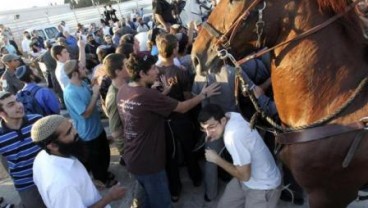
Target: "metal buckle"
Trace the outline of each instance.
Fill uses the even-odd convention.
[[[222,50],[218,50],[217,53],[218,57],[221,59],[226,59],[228,56],[228,51],[225,49],[220,49]]]
[[[364,126],[364,130],[368,130],[368,116],[366,117],[364,117],[359,120],[359,121],[363,123],[365,127]]]

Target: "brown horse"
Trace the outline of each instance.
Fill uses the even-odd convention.
[[[251,6],[255,2],[248,0],[221,0],[208,19],[208,23],[212,29],[202,29],[199,34],[194,44],[192,54],[193,63],[199,71],[211,70],[215,71],[222,62],[217,55],[217,46],[220,38],[215,35],[227,34],[229,41],[227,46],[223,46],[239,60],[246,54],[257,50],[257,42],[263,46],[272,47],[284,41],[291,40],[306,31],[329,20],[339,14],[345,14],[327,26],[307,36],[276,48],[273,52],[272,71],[271,75],[275,101],[281,121],[285,126],[296,127],[310,124],[334,113],[351,98],[361,82],[368,74],[368,57],[366,41],[363,36],[359,19],[353,9],[346,11],[351,5],[348,0],[268,0],[257,2],[256,8]],[[365,132],[361,130],[314,141],[285,145],[280,154],[282,161],[289,167],[298,183],[304,188],[308,195],[310,206],[314,208],[336,208],[345,207],[357,197],[358,188],[368,183],[368,134],[364,134],[348,166],[343,168],[342,163],[358,133]],[[364,86],[357,94],[354,101],[327,123],[343,127],[368,115],[368,87]],[[263,33],[256,32],[256,23],[260,19],[258,10],[264,6],[262,16],[263,24]],[[238,25],[237,20],[248,8],[252,8],[244,19]]]

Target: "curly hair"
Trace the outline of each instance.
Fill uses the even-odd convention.
[[[139,74],[141,72],[139,71],[143,71],[145,73],[147,73],[156,62],[157,61],[155,57],[150,55],[140,54],[136,55],[138,54],[131,53],[128,60],[125,62],[125,66],[130,76],[132,81],[137,81],[141,78]]]

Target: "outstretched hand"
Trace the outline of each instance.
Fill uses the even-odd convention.
[[[210,96],[221,94],[220,90],[221,86],[219,83],[212,83],[211,85],[207,86],[205,85],[202,90],[201,93],[202,94],[203,94],[207,97],[212,97]]]

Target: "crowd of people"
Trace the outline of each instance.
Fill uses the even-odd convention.
[[[122,198],[125,194],[124,181],[117,181],[114,173],[109,172],[110,158],[110,143],[114,142],[120,154],[120,164],[136,178],[144,197],[137,199],[139,207],[161,208],[172,207],[180,198],[182,187],[179,169],[184,163],[194,187],[205,186],[204,200],[211,201],[218,198],[218,178],[229,182],[219,202],[218,207],[276,207],[281,191],[282,172],[263,139],[264,133],[251,128],[250,124],[241,116],[251,114],[247,108],[239,108],[234,95],[235,83],[235,68],[224,62],[217,72],[204,75],[193,68],[190,52],[196,36],[201,29],[201,23],[193,21],[186,25],[181,24],[172,7],[166,0],[153,0],[154,22],[148,22],[142,17],[143,11],[134,11],[132,16],[119,18],[111,5],[105,8],[104,15],[99,24],[92,23],[88,29],[78,23],[75,34],[64,20],[59,24],[56,44],[45,41],[34,31],[24,31],[24,37],[20,49],[13,40],[10,30],[2,24],[0,28],[1,67],[0,118],[0,152],[24,207],[105,207],[111,202]],[[269,115],[277,117],[277,112],[271,97],[266,96],[271,84],[268,56],[245,63],[243,76],[250,84],[261,106]],[[107,136],[101,121],[103,116],[108,118],[111,139]],[[64,107],[72,120],[59,114]],[[102,197],[97,189],[111,189]],[[303,204],[303,194],[299,191],[295,196]],[[203,172],[198,164],[202,158],[205,162]],[[40,73],[38,66],[46,67],[46,73]],[[26,62],[31,56],[37,64]]]

